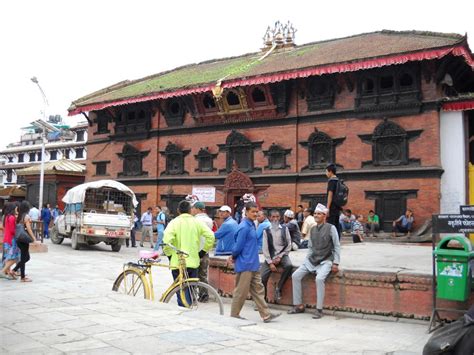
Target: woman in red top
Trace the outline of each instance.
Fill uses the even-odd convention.
[[[3,250],[4,248],[4,266],[1,274],[11,279],[16,279],[15,274],[11,269],[12,265],[18,262],[20,255],[20,251],[17,246],[15,238],[16,216],[18,209],[16,203],[8,203],[5,205],[4,212],[5,212],[3,221],[4,231]]]

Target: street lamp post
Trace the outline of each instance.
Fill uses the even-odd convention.
[[[41,155],[40,181],[39,202],[38,208],[41,209],[43,204],[43,199],[44,177],[44,171],[45,149],[46,129],[43,125],[42,129],[41,140],[42,140]],[[48,100],[36,77],[31,77],[31,81],[37,85],[41,93],[43,100],[44,104],[43,113],[43,121],[46,122],[46,109],[48,105]]]

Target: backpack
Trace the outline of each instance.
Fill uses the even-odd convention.
[[[333,198],[332,202],[338,207],[342,207],[346,205],[348,201],[349,189],[344,183],[345,182],[341,179],[337,179],[337,184],[335,192]]]

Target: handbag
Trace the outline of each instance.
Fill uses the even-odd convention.
[[[20,223],[16,225],[15,232],[15,237],[14,237],[18,243],[23,243],[28,244],[33,242],[33,240],[27,232],[23,223]]]

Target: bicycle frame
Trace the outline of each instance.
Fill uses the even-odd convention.
[[[146,273],[148,273],[148,285],[144,286],[148,288],[149,294],[152,301],[155,299],[153,281],[152,271],[152,267],[161,267],[166,268],[171,270],[170,265],[157,262],[149,260],[144,260],[143,265],[137,264],[133,264],[129,263],[124,265],[124,275],[125,277],[125,271],[132,265],[140,267],[141,271],[140,275],[144,275],[146,279]],[[186,267],[185,256],[181,254],[178,254],[179,262],[178,271],[179,269],[179,275],[167,289],[163,293],[160,298],[160,302],[163,302],[170,292],[175,288],[189,282],[199,282],[199,278],[189,278]],[[186,301],[186,297],[182,297],[182,301],[187,308],[189,306]],[[126,278],[124,277],[125,288],[128,289],[126,282]]]

